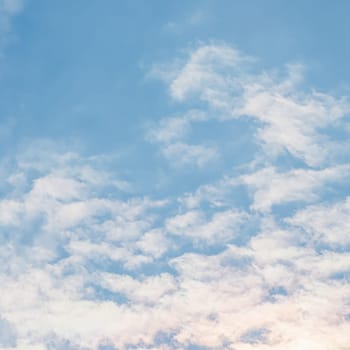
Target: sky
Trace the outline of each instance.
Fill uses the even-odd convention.
[[[0,231],[0,350],[348,350],[350,342],[350,89],[348,1],[276,0],[172,0],[109,0],[0,0]]]

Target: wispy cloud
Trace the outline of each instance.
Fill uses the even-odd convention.
[[[180,143],[175,143],[165,146],[162,152],[165,157],[175,166],[188,166],[190,167],[194,165],[199,167],[203,167],[217,158],[218,158],[218,153],[216,149],[212,147],[203,145],[192,145],[184,143],[178,142]]]
[[[245,175],[241,177],[241,181],[246,184],[249,188],[253,188],[253,201],[252,208],[256,210],[269,211],[272,206],[295,201],[312,202],[316,201],[321,193],[326,190],[328,183],[338,183],[346,179],[350,171],[350,167],[347,165],[345,166],[339,166],[331,168],[326,168],[321,170],[303,169],[294,169],[287,172],[279,173],[273,168],[264,168],[256,172]]]
[[[164,79],[168,85],[170,96],[177,101],[182,101],[190,99],[199,99],[215,110],[218,119],[253,118],[259,123],[256,132],[256,139],[269,157],[275,157],[286,152],[310,166],[317,166],[325,162],[333,153],[331,148],[335,146],[326,128],[335,123],[341,128],[339,121],[349,113],[349,105],[345,98],[336,98],[330,95],[314,91],[306,91],[300,87],[303,78],[301,65],[287,65],[285,75],[265,71],[258,73],[254,72],[252,65],[253,59],[226,45],[222,44],[218,45],[211,44],[197,47],[190,53],[187,61],[182,64],[170,65],[168,72],[164,66],[154,69],[154,75]]]
[[[191,110],[182,116],[178,116],[161,119],[158,125],[154,125],[149,128],[146,134],[146,139],[153,143],[157,143],[160,148],[160,151],[164,158],[168,160],[170,164],[176,167],[202,167],[209,164],[216,159],[219,158],[218,150],[213,146],[205,144],[189,144],[185,142],[187,134],[191,131],[193,123],[198,123],[203,122],[209,119],[209,116],[205,113],[198,110]]]

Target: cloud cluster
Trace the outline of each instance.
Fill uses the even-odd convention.
[[[184,141],[191,131],[193,123],[199,123],[207,121],[209,117],[206,113],[198,110],[190,110],[184,115],[164,118],[160,120],[159,125],[154,125],[149,128],[146,137],[147,140],[160,146],[162,155],[172,166],[179,167],[195,167],[202,168],[207,165],[214,162],[219,156],[217,149],[211,145],[203,143],[201,144],[192,144]]]
[[[171,66],[171,70],[167,72],[164,67],[154,70],[154,75],[166,81],[169,86],[169,92],[172,98],[177,101],[187,101],[193,99],[197,99],[207,104],[212,116],[220,120],[243,118],[248,118],[258,124],[255,135],[256,140],[265,152],[265,157],[275,158],[286,152],[311,167],[324,165],[334,154],[338,149],[327,128],[335,127],[341,130],[343,121],[349,112],[349,104],[345,98],[337,98],[331,95],[315,91],[306,91],[302,87],[303,78],[302,73],[303,67],[299,65],[287,65],[285,74],[264,71],[256,73],[254,69],[254,60],[242,54],[228,45],[202,45],[191,52],[187,62],[178,68]]]
[[[350,168],[344,157],[336,157],[334,152],[339,146],[337,139],[329,130],[330,124],[344,127],[348,106],[345,99],[300,89],[302,74],[299,66],[289,66],[285,78],[274,72],[253,73],[254,60],[225,44],[210,44],[196,47],[176,69],[162,72],[171,97],[179,103],[192,100],[203,104],[202,110],[190,108],[188,112],[165,118],[150,127],[145,138],[161,148],[160,152],[171,162],[180,166],[196,165],[205,171],[219,155],[220,147],[211,148],[204,142],[188,143],[189,135],[208,122],[235,123],[244,117],[255,127],[254,142],[258,147],[252,162],[234,167],[224,167],[221,176],[212,182],[193,186],[192,190],[163,198],[151,198],[133,193],[132,185],[107,169],[105,156],[86,157],[72,150],[37,143],[3,163],[1,174],[0,225],[0,350],[80,349],[85,350],[126,349],[157,349],[170,350],[193,349],[268,350],[346,350],[350,341],[350,290],[349,197],[345,189]]]

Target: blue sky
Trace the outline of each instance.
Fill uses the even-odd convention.
[[[0,157],[0,350],[112,350],[130,349],[179,350],[218,349],[241,350],[345,350],[350,342],[350,211],[349,182],[350,168],[349,143],[350,121],[348,47],[347,43],[349,2],[338,0],[336,5],[328,1],[252,1],[95,1],[0,0]]]

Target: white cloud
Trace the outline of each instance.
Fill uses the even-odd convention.
[[[319,170],[305,169],[294,169],[287,172],[277,172],[275,168],[271,167],[265,168],[254,173],[243,175],[240,180],[249,187],[253,189],[253,200],[252,208],[256,210],[269,211],[273,205],[281,204],[296,201],[312,202],[318,199],[321,191],[324,190],[324,186],[330,183],[337,183],[348,177],[350,167],[346,165]]]
[[[214,148],[209,146],[201,145],[192,145],[184,143],[178,142],[166,146],[161,150],[164,156],[172,165],[182,167],[188,166],[189,167],[203,167],[216,160],[219,156],[218,151]]]
[[[161,143],[165,144],[180,140],[184,138],[191,128],[191,124],[197,122],[203,122],[209,119],[207,114],[199,110],[190,110],[190,111],[181,116],[176,116],[164,118],[160,120],[158,125],[150,127],[147,133],[147,139],[153,142]]]
[[[344,100],[338,100],[328,95],[315,92],[308,94],[302,94],[297,92],[297,86],[294,85],[294,70],[291,74],[283,83],[275,82],[267,83],[263,82],[259,82],[259,76],[257,82],[246,84],[243,96],[243,101],[242,106],[236,109],[235,114],[252,116],[264,124],[259,129],[257,135],[259,139],[268,152],[277,155],[286,150],[295,157],[301,159],[311,166],[315,166],[322,163],[327,157],[328,149],[330,145],[327,137],[318,131],[328,125],[332,124],[338,119],[342,117],[350,110]]]
[[[204,45],[199,47],[191,53],[189,59],[179,70],[176,76],[171,82],[169,88],[172,97],[180,101],[185,99],[190,95],[199,94],[202,99],[209,100],[216,106],[226,105],[225,98],[229,96],[226,92],[230,90],[230,81],[223,73],[228,68],[234,69],[248,60],[237,51],[226,45]]]
[[[349,253],[335,253],[320,254],[311,246],[300,247],[304,238],[302,233],[290,228],[281,230],[275,222],[267,220],[261,227],[261,232],[245,246],[239,247],[232,245],[219,254],[181,253],[168,262],[176,272],[176,276],[165,273],[148,276],[133,277],[129,275],[104,271],[103,265],[95,265],[93,272],[88,270],[89,264],[80,258],[91,260],[110,258],[114,260],[132,258],[132,252],[107,242],[96,243],[71,240],[68,248],[69,256],[52,263],[42,262],[36,267],[26,264],[15,274],[1,274],[2,296],[0,303],[1,313],[17,331],[16,338],[18,349],[35,344],[43,344],[51,339],[53,330],[56,338],[68,341],[78,348],[95,349],[106,341],[120,348],[125,348],[127,344],[139,347],[154,348],[154,337],[160,332],[172,334],[174,346],[168,344],[169,349],[185,348],[191,343],[200,346],[254,349],[258,346],[267,350],[293,349],[298,343],[317,345],[320,349],[337,344],[337,349],[347,345],[349,324],[345,317],[350,311],[346,303],[350,290],[346,281],[329,279],[331,275],[350,269]],[[200,230],[212,229],[220,234],[221,218],[225,212],[215,216],[208,222],[193,214],[168,220],[168,224],[178,228],[177,220],[185,230],[190,225],[199,223]],[[93,289],[96,285],[112,293],[121,294],[129,301],[125,304],[116,300],[99,300]],[[250,343],[244,335],[257,329],[266,329],[266,333],[260,343]],[[6,264],[19,266],[20,260],[27,261],[27,257],[10,254]],[[161,235],[160,230],[149,234]],[[278,292],[278,288],[284,288],[284,293]]]
[[[189,120],[185,118],[173,117],[171,118],[166,118],[161,120],[159,124],[160,124],[158,128],[149,130],[148,134],[148,138],[152,141],[161,142],[168,142],[180,139],[188,132],[189,128]]]
[[[225,116],[229,119],[248,115],[258,120],[257,137],[264,151],[279,154],[281,147],[310,166],[284,169],[272,154],[263,153],[261,160],[222,175],[220,179],[162,200],[135,196],[127,182],[104,169],[104,156],[84,157],[65,148],[58,150],[53,145],[29,147],[24,153],[15,155],[11,167],[2,173],[4,185],[0,202],[1,245],[0,250],[0,347],[31,350],[54,348],[97,350],[103,343],[122,349],[187,349],[192,345],[206,348],[246,350],[347,349],[350,341],[349,273],[350,269],[349,238],[349,201],[337,187],[346,183],[350,168],[335,159],[325,166],[329,143],[323,137],[320,128],[326,128],[330,122],[339,121],[347,107],[343,101],[315,93],[297,92],[296,85],[302,76],[297,67],[290,67],[289,77],[282,79],[272,73],[248,74],[245,67],[249,60],[224,44],[198,47],[170,80],[169,88],[173,98],[180,102],[192,96],[209,104],[210,111],[186,113],[162,120],[148,133],[149,140],[159,145],[169,161],[182,166],[204,166],[218,158],[219,148],[186,142],[199,122],[206,123],[209,114],[220,120]],[[236,207],[231,189],[247,187],[252,199],[247,198],[246,212]],[[304,208],[278,220],[274,206],[295,201]],[[333,187],[334,203],[328,203],[325,194],[329,184]]]
[[[285,219],[289,223],[300,227],[311,234],[312,239],[317,243],[330,245],[336,247],[342,247],[350,244],[350,201],[348,197],[346,200],[329,205],[325,204],[309,206],[299,211],[291,218]]]
[[[145,254],[150,255],[156,259],[161,257],[169,248],[171,242],[160,229],[154,229],[150,231],[145,233],[144,233],[140,239],[135,243],[135,247]]]
[[[192,210],[168,219],[166,223],[166,228],[171,234],[189,237],[200,243],[204,242],[207,244],[222,244],[239,236],[242,230],[242,225],[248,218],[248,214],[234,210],[224,210],[214,213],[211,218],[206,218],[204,212]]]
[[[216,147],[200,144],[190,144],[183,142],[184,139],[190,131],[193,123],[203,122],[209,119],[208,115],[197,110],[192,110],[181,116],[179,116],[164,118],[160,120],[158,125],[150,127],[147,132],[146,137],[147,140],[153,143],[157,143],[161,149],[161,153],[170,163],[172,165],[179,167],[191,166],[198,167],[202,167],[219,156]]]
[[[162,274],[145,278],[140,281],[136,280],[129,276],[125,275],[119,275],[107,273],[101,273],[96,278],[96,282],[103,287],[112,291],[121,293],[128,297],[133,302],[144,304],[153,304],[153,305],[161,303],[161,299],[167,294],[175,292],[177,288],[175,278],[169,274]]]
[[[249,64],[254,61],[226,44],[211,44],[200,46],[191,51],[187,60],[179,67],[174,67],[170,64],[168,73],[158,74],[158,76],[166,81],[169,87],[171,97],[178,101],[193,99],[206,102],[215,112],[217,119],[254,118],[260,123],[257,127],[256,140],[265,151],[266,155],[273,158],[287,151],[294,157],[300,159],[310,166],[317,166],[330,159],[336,144],[324,131],[325,127],[333,124],[348,114],[349,110],[349,104],[345,98],[337,98],[327,94],[314,91],[308,92],[301,89],[302,75],[302,67],[298,65],[287,65],[287,74],[284,78],[279,76],[274,72],[253,73]],[[167,71],[163,66],[160,72]]]

